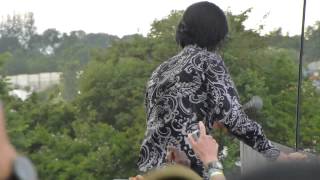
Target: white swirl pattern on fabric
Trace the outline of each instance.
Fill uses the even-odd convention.
[[[256,150],[264,154],[264,156],[270,159],[276,159],[280,153],[265,136],[261,127],[258,123],[251,121],[243,111],[239,102],[239,97],[233,82],[222,59],[217,53],[208,51],[196,46],[186,46],[180,53],[161,64],[152,74],[147,86],[145,100],[145,104],[147,112],[147,128],[141,149],[138,164],[140,170],[145,171],[165,165],[166,149],[168,145],[173,145],[185,152],[191,161],[191,168],[202,176],[205,176],[203,165],[196,157],[192,149],[187,140],[187,134],[195,131],[199,120],[203,120],[207,128],[207,132],[212,129],[213,122],[216,121],[222,122],[229,130],[235,136]]]

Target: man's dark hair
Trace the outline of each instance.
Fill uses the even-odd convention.
[[[212,49],[216,49],[219,45],[225,38],[228,32],[228,26],[226,17],[223,11],[219,7],[212,3],[206,1],[200,2],[193,4],[186,9],[180,22],[178,25],[176,33],[176,42],[182,47],[189,45],[196,45],[203,48]]]

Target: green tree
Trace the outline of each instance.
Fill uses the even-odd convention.
[[[87,34],[82,31],[74,31],[70,35],[61,33],[52,29],[42,35],[36,34],[30,41],[32,48],[25,50],[20,47],[14,47],[14,43],[5,47],[15,49],[10,53],[0,54],[0,63],[5,62],[4,72],[10,73],[37,72],[44,70],[64,70],[63,87],[58,87],[43,93],[51,95],[34,94],[24,102],[18,99],[8,96],[8,87],[3,78],[0,81],[0,94],[5,103],[9,133],[14,145],[33,160],[37,167],[41,179],[102,179],[125,178],[137,174],[137,169],[135,165],[145,130],[144,92],[146,83],[154,68],[180,50],[175,41],[175,28],[183,13],[179,11],[173,11],[170,15],[160,20],[155,20],[147,37],[136,34],[119,38],[105,34]],[[243,23],[247,18],[250,10],[238,15],[227,13],[230,26],[230,34],[220,52],[234,80],[240,95],[242,103],[248,100],[254,95],[260,95],[264,101],[264,109],[251,118],[262,124],[267,136],[272,140],[290,146],[294,146],[294,132],[296,97],[297,61],[294,38],[284,36],[278,31],[262,37],[258,32],[245,29]],[[303,87],[303,113],[301,130],[302,146],[320,151],[319,140],[319,97],[310,81],[304,78]],[[227,171],[235,167],[235,162],[239,160],[239,143],[232,136],[215,130],[213,134],[220,144],[227,146],[229,150],[229,156],[224,162]],[[53,47],[52,53],[45,53],[39,50],[49,47]],[[282,45],[281,41],[272,43],[272,38],[289,40]],[[77,80],[76,73],[82,70],[83,74]],[[80,95],[76,95],[80,88]]]
[[[78,94],[79,90],[78,80],[79,76],[79,65],[76,60],[75,62],[68,62],[65,66],[62,77],[62,82],[63,86],[62,91],[62,95],[64,99],[70,101],[74,99]]]
[[[143,102],[145,82],[150,74],[150,69],[154,67],[153,65],[134,58],[122,58],[120,61],[115,63],[111,61],[107,61],[106,63],[92,61],[82,76],[80,84],[80,88],[81,94],[79,98],[79,103],[82,113],[95,111],[95,121],[101,121],[106,122],[118,129],[132,125],[132,117],[130,116],[134,107],[140,106]]]
[[[316,25],[307,28],[306,36],[307,40],[305,44],[305,53],[307,57],[306,60],[309,62],[315,61],[319,61],[320,57],[319,48],[320,48],[319,43],[320,45],[320,21],[319,21],[314,24]]]

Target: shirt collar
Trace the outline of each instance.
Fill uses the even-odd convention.
[[[189,51],[196,51],[194,50],[199,51],[207,51],[207,48],[202,48],[195,44],[191,45],[188,45],[184,47],[184,50]]]

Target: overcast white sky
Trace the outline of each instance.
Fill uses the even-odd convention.
[[[49,28],[55,28],[60,31],[65,32],[69,32],[73,30],[83,30],[87,32],[103,32],[120,36],[128,34],[139,33],[145,34],[149,31],[150,25],[154,19],[161,19],[170,13],[172,9],[182,10],[198,0],[49,0],[0,0],[0,16],[17,13],[33,12],[35,16],[36,24],[39,33]],[[277,27],[282,27],[285,32],[289,32],[291,35],[300,33],[301,25],[302,6],[303,0],[208,0],[220,6],[224,10],[228,9],[237,14],[253,6],[253,10],[246,24],[248,28],[257,28],[259,24],[264,24],[267,31],[273,30]],[[319,10],[320,4],[320,0],[307,0],[307,8],[306,25],[313,25],[318,19],[320,22],[320,15]],[[270,14],[266,19],[263,18],[265,14]]]

